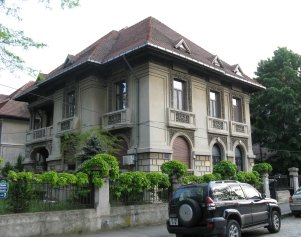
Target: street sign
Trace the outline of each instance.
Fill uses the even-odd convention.
[[[0,178],[0,199],[3,199],[8,197],[9,184],[6,179]]]

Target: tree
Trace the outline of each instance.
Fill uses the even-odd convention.
[[[259,62],[256,74],[258,76],[256,80],[267,88],[265,90],[252,95],[250,104],[253,142],[258,144],[262,147],[268,148],[272,155],[269,160],[273,165],[273,170],[277,172],[286,172],[289,167],[294,166],[298,167],[301,163],[301,92],[301,78],[300,76],[301,56],[286,48],[278,48],[274,53],[274,57]]]
[[[30,48],[41,48],[47,45],[40,42],[36,42],[30,37],[26,35],[22,30],[18,29],[13,29],[4,25],[0,22],[0,70],[10,70],[12,73],[16,70],[25,70],[32,74],[33,70],[26,65],[24,60],[20,56],[14,52],[17,47],[23,50],[26,50]],[[16,20],[21,21],[22,19],[20,15],[20,7],[16,5],[4,0],[0,0],[0,16],[7,16],[15,18]],[[61,0],[61,8],[71,8],[75,7],[79,5],[79,0]],[[35,0],[39,3],[44,3],[46,7],[51,7],[51,0]]]

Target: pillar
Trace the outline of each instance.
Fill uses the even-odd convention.
[[[95,206],[97,214],[97,216],[110,215],[110,198],[109,183],[109,179],[105,179],[104,182],[103,186],[99,188],[95,187]]]
[[[263,191],[267,198],[270,198],[270,194],[269,181],[269,177],[268,173],[264,173],[262,176],[263,186]]]
[[[299,187],[298,173],[299,169],[295,167],[292,167],[288,169],[290,178],[290,186],[292,186],[294,190],[294,193]]]

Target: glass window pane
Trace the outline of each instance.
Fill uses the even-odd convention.
[[[174,80],[173,85],[174,89],[181,90],[183,89],[183,85],[181,84],[184,84],[180,81]]]

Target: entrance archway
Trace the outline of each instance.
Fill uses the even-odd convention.
[[[30,156],[31,160],[33,160],[35,165],[36,171],[41,171],[39,172],[46,171],[47,171],[47,163],[46,159],[49,157],[49,153],[47,149],[44,147],[40,147],[36,148],[32,151]]]

